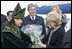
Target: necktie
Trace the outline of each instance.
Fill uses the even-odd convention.
[[[32,17],[33,22],[34,21],[34,17]]]

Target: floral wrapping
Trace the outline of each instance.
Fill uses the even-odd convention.
[[[39,42],[41,42],[41,37],[42,29],[43,29],[41,25],[29,24],[25,26],[24,26],[21,28],[22,32],[23,32],[28,36],[30,37],[32,42],[33,42],[32,48],[39,48],[39,45],[36,44]]]

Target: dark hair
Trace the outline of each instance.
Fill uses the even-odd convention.
[[[35,7],[35,5],[31,3],[31,4],[28,5],[28,10],[29,12],[29,8],[34,7]]]
[[[8,11],[7,14],[8,15],[12,12],[14,11]]]
[[[15,22],[13,18],[9,23],[8,26],[14,29],[18,26],[16,25]]]

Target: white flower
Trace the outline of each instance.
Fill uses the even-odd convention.
[[[21,29],[24,33],[30,37],[32,42],[35,44],[36,44],[41,41],[41,39],[42,27],[41,25],[29,24],[27,25],[22,27]]]

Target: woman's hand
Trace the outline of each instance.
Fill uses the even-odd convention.
[[[41,42],[39,42],[38,45],[44,48],[46,48],[46,45]]]

